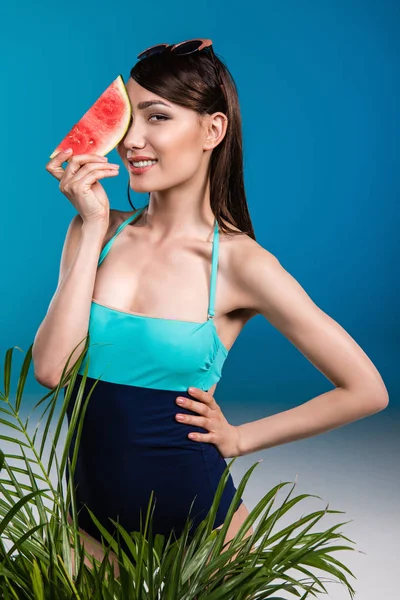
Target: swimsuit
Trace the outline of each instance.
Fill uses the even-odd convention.
[[[89,364],[81,409],[91,387],[95,386],[87,405],[74,477],[79,526],[100,541],[102,536],[83,505],[87,505],[106,529],[113,534],[115,529],[109,517],[120,523],[128,531],[140,531],[141,518],[144,527],[150,496],[153,489],[153,534],[160,533],[168,537],[172,528],[179,537],[188,516],[194,522],[188,536],[193,536],[195,527],[208,515],[220,478],[228,465],[213,443],[194,441],[187,437],[190,432],[209,433],[203,427],[177,422],[175,414],[200,415],[176,404],[177,395],[196,401],[187,391],[189,385],[207,391],[219,380],[228,351],[220,339],[213,321],[218,259],[219,230],[215,219],[208,318],[204,323],[152,317],[108,307],[92,300],[89,323],[89,344],[74,385],[67,411],[70,423],[75,398],[88,360]],[[223,524],[236,489],[230,473],[214,521],[213,529]],[[104,260],[116,236],[143,211],[146,205],[122,223],[100,254],[98,265]],[[76,427],[69,451],[71,462],[77,431]]]

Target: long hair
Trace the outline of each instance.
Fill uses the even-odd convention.
[[[221,111],[228,117],[227,129],[223,140],[212,150],[209,169],[210,183],[210,202],[211,208],[220,228],[224,233],[236,235],[241,234],[226,226],[221,218],[255,240],[255,236],[247,204],[244,186],[242,142],[242,126],[237,89],[232,76],[225,65],[214,52],[214,59],[220,74],[216,72],[213,60],[208,51],[201,51],[186,55],[179,55],[166,51],[148,57],[138,61],[130,71],[130,76],[142,87],[176,104],[196,111],[200,116]],[[133,209],[129,191],[130,186],[128,180],[128,198]],[[223,89],[220,84],[219,77],[223,84]]]

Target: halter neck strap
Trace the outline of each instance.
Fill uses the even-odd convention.
[[[122,223],[120,224],[115,233],[112,237],[107,243],[104,247],[99,257],[98,266],[102,263],[109,251],[112,245],[114,240],[121,231],[131,222],[138,217],[141,212],[146,208],[146,205],[132,215]]]
[[[219,243],[219,234],[218,223],[216,219],[215,219],[213,240],[212,255],[211,273],[210,286],[210,292],[208,314],[208,319],[215,317],[215,303],[216,289],[217,273],[218,265]]]

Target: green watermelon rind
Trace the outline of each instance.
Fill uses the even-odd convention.
[[[121,73],[108,88],[102,93],[104,93],[113,85],[116,87],[127,109],[123,114],[124,119],[122,119],[119,127],[115,129],[106,137],[103,145],[100,145],[96,152],[97,155],[105,156],[107,154],[118,145],[128,131],[131,115],[131,106],[129,97]],[[49,158],[51,159],[55,157],[58,153],[64,149],[61,145],[64,139],[56,148]],[[88,110],[74,126],[75,127],[87,114],[101,97],[101,95],[92,105]]]

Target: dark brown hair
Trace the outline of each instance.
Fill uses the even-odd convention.
[[[172,102],[196,111],[200,115],[222,112],[228,117],[228,124],[224,138],[212,151],[210,161],[210,202],[211,208],[220,228],[224,233],[239,235],[236,231],[227,226],[221,221],[221,217],[255,240],[255,236],[248,208],[244,187],[242,141],[242,124],[237,89],[233,78],[228,69],[214,52],[214,57],[223,85],[223,89],[220,85],[212,58],[206,50],[186,55],[176,55],[172,52],[166,51],[138,61],[130,71],[130,76],[142,87]],[[131,205],[135,210],[130,198],[128,181],[128,198]]]

